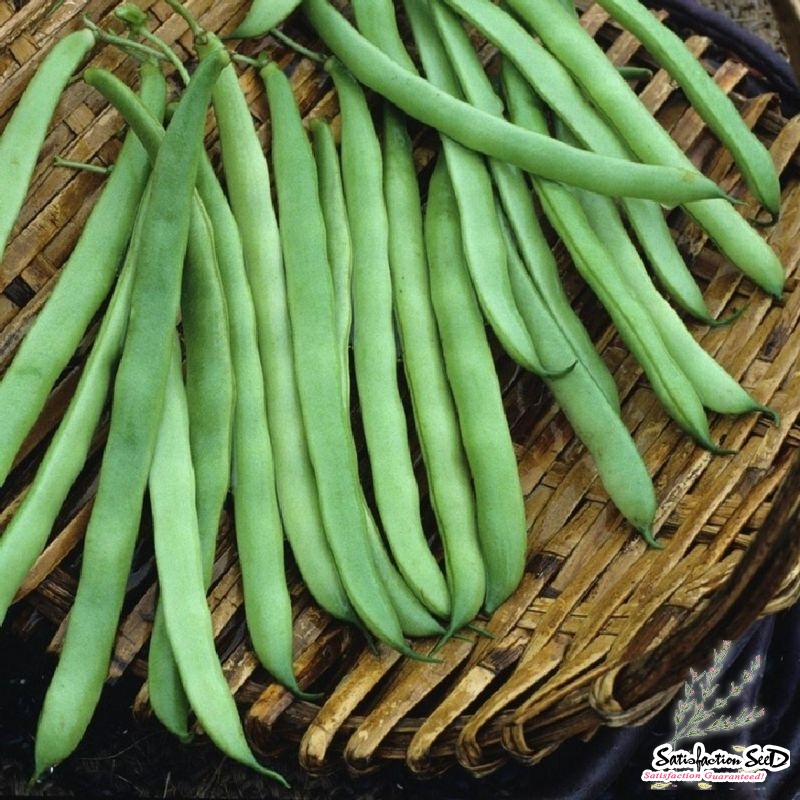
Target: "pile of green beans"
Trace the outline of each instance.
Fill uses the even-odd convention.
[[[130,37],[107,33],[92,24],[64,36],[47,54],[0,136],[0,163],[14,170],[0,201],[0,257],[13,231],[57,103],[75,76],[114,105],[128,128],[120,154],[51,295],[0,380],[0,483],[6,481],[60,374],[99,313],[103,315],[79,382],[23,500],[0,536],[0,624],[46,543],[107,411],[109,426],[63,648],[44,702],[36,738],[36,776],[69,757],[86,730],[105,682],[146,503],[150,509],[159,592],[148,656],[149,697],[156,718],[183,740],[196,722],[226,755],[283,782],[252,754],[216,653],[207,602],[221,520],[230,505],[242,576],[245,620],[252,648],[265,670],[297,697],[316,697],[294,674],[293,609],[285,561],[291,557],[315,602],[331,616],[414,659],[436,660],[436,647],[506,601],[518,587],[530,555],[525,503],[493,353],[496,342],[520,368],[539,375],[591,455],[610,499],[646,542],[655,547],[656,492],[645,462],[623,421],[617,383],[566,294],[541,218],[559,235],[578,273],[600,300],[671,419],[713,454],[730,452],[711,438],[708,414],[775,413],[748,393],[697,341],[680,311],[717,326],[669,232],[662,206],[684,208],[729,259],[766,293],[780,297],[784,273],[775,253],[725,193],[687,160],[561,0],[403,0],[413,49],[404,42],[392,0],[354,0],[350,17],[326,0],[255,1],[231,39],[267,36],[294,10],[331,51],[315,57],[338,99],[340,126],[318,116],[306,127],[289,77],[271,56],[233,57],[226,41],[203,29],[177,0],[167,0],[193,33],[198,64],[192,76],[170,48],[148,31],[148,15],[129,3],[115,9]],[[729,147],[758,204],[775,220],[781,191],[768,153],[682,44],[633,0],[601,0],[601,5],[643,40]],[[140,59],[138,92],[101,67],[80,67],[99,45],[120,46]],[[246,67],[257,70],[270,115],[270,146],[261,141],[238,76]],[[418,171],[408,119],[431,127],[441,142],[428,170]],[[473,44],[472,29],[495,46],[497,72],[490,76]],[[221,150],[216,166],[204,144],[211,107]],[[164,63],[178,75],[170,122]]]

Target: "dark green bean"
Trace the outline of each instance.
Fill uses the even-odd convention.
[[[82,736],[96,706],[106,677],[142,511],[142,502],[158,426],[171,354],[172,331],[177,319],[181,278],[197,163],[211,91],[223,66],[230,60],[221,49],[198,68],[172,119],[155,164],[135,266],[128,330],[114,385],[109,433],[101,465],[98,488],[84,542],[82,566],[61,655],[44,701],[36,738],[35,771],[38,775],[70,754]]]

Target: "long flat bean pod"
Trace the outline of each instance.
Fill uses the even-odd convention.
[[[769,211],[776,215],[780,212],[781,196],[779,179],[769,152],[746,124],[730,97],[715,83],[698,59],[689,51],[681,38],[653,15],[645,5],[634,0],[599,0],[598,4],[639,40],[660,65],[668,71],[671,78],[680,85],[695,110],[731,152],[753,192]]]
[[[177,317],[183,261],[188,231],[197,162],[211,91],[223,66],[230,62],[226,52],[219,50],[199,67],[176,109],[154,167],[150,192],[144,211],[143,231],[135,264],[128,330],[114,384],[109,433],[101,464],[97,492],[84,542],[82,566],[61,655],[45,698],[37,730],[34,771],[38,775],[70,754],[84,733],[99,698],[107,672],[142,511],[142,503],[159,421],[171,354],[172,333]]]
[[[172,355],[161,416],[149,476],[149,496],[153,519],[153,536],[162,606],[170,644],[190,703],[207,735],[226,755],[286,785],[284,777],[261,765],[251,751],[242,728],[238,709],[217,655],[211,619],[206,599],[206,580],[195,494],[196,486],[190,440],[188,399],[181,372],[181,352],[176,333],[172,345]]]
[[[563,65],[502,7],[479,0],[435,0],[431,6],[445,44],[455,60],[454,46],[458,45],[463,54],[463,29],[456,17],[456,13],[465,19],[491,41],[508,60],[512,62],[548,106],[555,117],[563,120],[584,148],[609,156],[632,160],[631,150],[591,103]],[[709,322],[710,316],[701,292],[673,238],[659,204],[638,198],[625,197],[620,199],[633,229],[662,285],[674,300],[699,319]],[[463,56],[454,62],[456,68],[464,63]],[[461,79],[465,91],[473,84]],[[473,67],[470,77],[477,78],[477,71]]]
[[[445,567],[451,601],[448,631],[453,632],[472,620],[481,608],[485,593],[485,571],[478,541],[475,498],[452,395],[447,379],[442,349],[431,299],[423,229],[422,203],[410,140],[403,115],[386,105],[383,112],[384,181],[389,227],[389,252],[394,294],[394,306],[402,352],[403,365],[411,398],[414,418],[428,482],[428,491],[444,551]]]
[[[378,638],[407,653],[411,652],[404,639],[400,622],[377,571],[370,543],[354,440],[342,393],[341,357],[338,350],[332,277],[327,254],[327,234],[321,209],[316,171],[310,143],[305,136],[279,136],[273,140],[273,160],[280,221],[280,234],[286,266],[286,281],[299,400],[307,436],[309,452],[316,476],[325,531],[346,591],[359,617],[367,629]],[[287,125],[298,120],[293,116],[280,121]]]
[[[439,616],[448,615],[450,602],[445,579],[427,542],[421,519],[419,491],[412,462],[406,418],[397,378],[397,358],[393,312],[393,295],[389,262],[387,211],[383,192],[382,155],[380,145],[363,91],[346,71],[337,69],[332,72],[339,99],[341,122],[341,156],[344,187],[353,245],[352,301],[353,305],[353,361],[360,408],[379,518],[396,563],[405,580],[425,605]]]
[[[270,192],[270,169],[234,67],[223,72],[213,97],[222,151],[222,163],[230,204],[240,232],[246,270],[254,305],[263,374],[271,458],[272,485],[260,487],[272,507],[256,529],[237,529],[237,542],[241,541],[246,614],[254,648],[265,667],[284,685],[299,693],[292,663],[292,609],[284,562],[284,535],[298,548],[296,537],[316,535],[314,529],[319,523],[317,492],[299,404],[280,234]],[[265,585],[272,587],[268,596],[263,589]]]
[[[590,373],[578,358],[574,369],[555,380],[545,379],[547,386],[578,437],[592,456],[602,483],[612,501],[625,518],[639,531],[648,543],[654,544],[652,528],[657,508],[657,500],[654,486],[646,465],[621,415],[618,407],[610,403]],[[540,329],[544,349],[550,345],[560,349],[571,345],[563,336],[534,284],[528,278],[528,272],[516,245],[510,226],[506,225],[504,229],[509,249],[509,263],[512,282],[520,303],[520,307],[529,325]]]
[[[493,359],[483,328],[483,322],[464,261],[458,212],[445,161],[437,161],[429,187],[425,223],[432,302],[442,343],[445,367],[457,410],[461,434],[475,489],[479,540],[487,575],[484,608],[490,613],[516,589],[524,571],[527,541],[526,520],[517,464]]]
[[[24,202],[38,157],[55,110],[66,86],[95,43],[95,35],[89,30],[84,28],[72,32],[58,40],[39,65],[17,104],[0,138],[0,157],[4,178],[4,187],[0,204],[0,259],[3,254],[11,231]]]
[[[197,197],[191,218],[180,305],[186,366],[185,391],[187,396],[191,462],[194,474],[194,494],[204,585],[210,585],[223,505],[230,487],[232,422],[234,391],[228,316],[218,266],[211,222],[204,204]],[[189,705],[166,629],[163,601],[159,600],[148,649],[148,684],[150,704],[156,717],[181,739],[189,739],[188,724]]]
[[[548,48],[555,54],[624,138],[633,152],[645,163],[685,167],[691,162],[669,134],[651,114],[574,15],[566,10],[558,0],[508,0],[508,5],[537,33]],[[765,291],[780,298],[784,285],[784,270],[776,254],[759,232],[755,230],[729,202],[712,198],[683,204],[685,210],[703,228],[723,254]]]
[[[411,116],[435,128],[472,149],[509,161],[534,174],[612,195],[648,197],[673,206],[694,197],[721,197],[721,191],[713,182],[685,169],[672,170],[607,158],[556,142],[548,136],[535,135],[502,119],[486,114],[436,88],[428,81],[408,71],[367,40],[326,0],[303,0],[302,9],[315,29],[330,48],[360,82],[376,91]]]
[[[669,415],[700,444],[714,452],[720,449],[711,441],[705,411],[694,387],[668,351],[658,331],[649,324],[647,311],[637,302],[621,303],[613,279],[615,269],[603,240],[592,227],[574,192],[570,189],[551,182],[534,179],[533,184],[546,216],[568,249],[576,267],[611,316],[621,336],[649,377],[655,392]],[[546,122],[527,85],[515,79],[516,72],[506,74],[504,69],[504,92],[511,117],[520,123],[542,130]]]
[[[350,408],[350,347],[352,328],[352,308],[351,295],[352,273],[352,240],[349,228],[339,154],[331,123],[321,118],[313,118],[309,124],[319,185],[321,210],[323,214],[333,287],[338,348],[340,356],[340,370],[342,377],[343,401],[346,408]]]
[[[132,263],[134,250],[130,250],[73,396],[20,507],[0,537],[0,625],[26,575],[45,546],[59,511],[74,481],[83,467],[106,401],[125,334],[130,306],[130,294],[133,277]]]
[[[88,217],[77,243],[61,271],[53,291],[26,335],[0,383],[0,475],[0,485],[4,482],[20,447],[42,409],[51,389],[112,286],[129,240],[134,220],[149,171],[147,156],[136,136],[132,134],[126,137],[108,181]],[[166,88],[161,68],[146,61],[141,68],[141,97],[156,119],[162,118],[166,101]]]
[[[318,177],[321,210],[325,224],[334,299],[334,318],[339,359],[342,402],[347,415],[350,411],[350,346],[352,311],[351,289],[352,249],[339,156],[330,123],[317,118],[311,122],[312,144]],[[443,629],[441,624],[425,607],[409,587],[390,557],[365,496],[362,496],[369,537],[377,572],[385,587],[405,634],[409,636],[426,636],[440,634]]]

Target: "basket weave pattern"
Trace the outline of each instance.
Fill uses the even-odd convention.
[[[719,54],[708,37],[690,36],[686,42],[735,101],[748,122],[768,144],[782,177],[784,205],[779,223],[763,231],[783,260],[788,277],[784,302],[778,305],[739,275],[680,211],[670,213],[671,228],[702,285],[709,310],[720,318],[745,309],[729,326],[692,326],[696,337],[755,397],[781,414],[779,426],[756,416],[712,418],[712,437],[738,453],[724,458],[701,450],[668,420],[636,364],[556,243],[567,288],[619,385],[625,419],[655,479],[660,505],[655,530],[667,548],[650,551],[609,502],[589,456],[537,378],[518,369],[497,349],[497,365],[517,453],[529,524],[529,564],[522,584],[491,618],[479,621],[492,638],[471,631],[443,647],[440,664],[412,662],[387,649],[369,650],[359,633],[332,620],[313,603],[292,564],[288,564],[295,609],[296,669],[302,685],[324,693],[318,704],[300,701],[268,679],[249,648],[244,626],[239,571],[229,517],[223,520],[209,601],[224,669],[244,711],[250,741],[264,755],[293,747],[309,771],[342,756],[353,770],[370,769],[388,759],[404,759],[413,771],[433,773],[457,762],[476,774],[492,771],[511,757],[534,763],[574,736],[588,737],[600,727],[641,723],[669,703],[690,664],[699,667],[718,641],[741,634],[753,620],[787,607],[800,598],[800,544],[788,521],[798,512],[786,486],[800,487],[794,457],[800,438],[798,236],[800,121],[781,118],[775,96],[759,91],[748,66]],[[4,369],[57,277],[103,180],[95,174],[51,167],[52,155],[111,164],[120,146],[120,119],[92,90],[78,81],[68,89],[58,110],[25,206],[0,269],[0,370]],[[20,592],[14,623],[21,636],[34,625],[51,624],[55,631],[49,649],[57,651],[78,575],[81,540],[89,514],[104,431],[100,429],[91,459],[67,502],[48,546]],[[48,45],[65,30],[77,27],[84,12],[103,25],[114,6],[112,0],[66,3],[48,16],[49,0],[31,0],[15,12],[10,4],[0,6],[0,126],[4,121]],[[658,71],[639,86],[642,98],[698,166],[737,198],[748,199],[735,167],[668,77]],[[108,679],[129,670],[145,678],[146,648],[158,589],[146,521]],[[0,528],[15,510],[77,380],[93,329],[61,378],[0,497]],[[292,79],[304,116],[335,116],[336,101],[326,77],[316,66],[276,46],[275,59],[293,67]],[[581,18],[615,63],[648,63],[635,40],[612,25],[600,8],[589,6]],[[211,30],[227,32],[243,17],[244,5],[201,0],[186,4]],[[183,23],[157,2],[147,10],[161,23],[157,31],[189,60],[191,42]],[[241,77],[266,146],[269,138],[266,104],[255,77],[244,72]],[[94,61],[133,82],[132,61],[107,48]],[[315,43],[298,15],[286,27],[299,39]],[[135,710],[148,713],[144,683]],[[209,123],[208,147],[215,154],[214,127]],[[420,133],[420,163],[428,144]]]

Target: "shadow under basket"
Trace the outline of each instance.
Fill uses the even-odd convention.
[[[711,418],[711,437],[736,453],[711,456],[671,423],[604,312],[574,272],[562,247],[554,244],[569,295],[614,375],[622,398],[622,412],[655,481],[660,506],[654,529],[665,549],[650,549],[607,499],[591,459],[539,379],[519,369],[496,347],[496,361],[526,501],[530,548],[526,572],[518,589],[497,611],[442,647],[439,664],[411,660],[385,648],[370,649],[360,632],[330,618],[312,601],[291,560],[287,564],[294,604],[295,666],[302,686],[321,695],[316,703],[297,699],[268,678],[248,645],[232,522],[225,513],[209,599],[221,659],[255,750],[266,757],[291,750],[309,772],[343,761],[356,772],[403,760],[414,773],[432,774],[458,764],[474,774],[487,774],[512,758],[535,764],[572,737],[590,738],[600,727],[641,724],[667,706],[691,667],[702,668],[720,641],[738,637],[757,619],[789,607],[800,597],[800,463],[798,459],[800,395],[800,288],[796,269],[800,252],[800,119],[783,117],[779,97],[750,66],[698,33],[681,33],[771,152],[782,179],[783,211],[775,224],[761,229],[786,266],[786,292],[780,302],[766,295],[733,268],[680,209],[669,212],[669,223],[715,317],[734,319],[721,327],[689,322],[696,339],[762,403],[778,412],[777,425],[762,415]],[[60,106],[28,199],[0,272],[0,369],[4,369],[58,275],[103,178],[51,166],[52,154],[112,162],[119,146],[119,121],[92,91],[76,82],[68,89]],[[82,536],[91,507],[104,432],[101,427],[89,462],[65,505],[49,544],[19,594],[12,623],[19,637],[49,626],[53,633],[48,650],[57,653],[79,573]],[[50,3],[32,0],[14,12],[8,3],[0,10],[1,117],[7,114],[38,61],[38,55],[61,31],[76,27],[84,10],[102,25],[111,18],[111,0],[63,5],[47,16]],[[759,213],[732,160],[665,73],[657,69],[634,84],[645,103],[700,169],[742,202],[741,214]],[[134,712],[147,715],[146,654],[157,591],[150,535],[145,519],[108,681],[128,671],[142,683]],[[1,525],[13,514],[68,400],[93,336],[93,329],[58,383],[3,492]],[[304,116],[336,115],[336,102],[324,72],[270,40],[274,55],[290,72]],[[583,6],[581,19],[615,63],[653,66],[648,55],[597,6]],[[206,27],[227,33],[243,17],[244,4],[201,1],[188,5]],[[187,59],[185,26],[158,5],[149,11],[165,15],[159,32]],[[241,74],[257,126],[268,132],[267,105],[253,75]],[[94,61],[130,80],[131,63],[103,51]],[[286,31],[311,44],[316,42],[298,12],[286,22]],[[421,640],[413,645],[425,653],[435,642]],[[258,43],[243,42],[241,52],[256,52]],[[208,150],[216,157],[217,141],[211,131]]]

